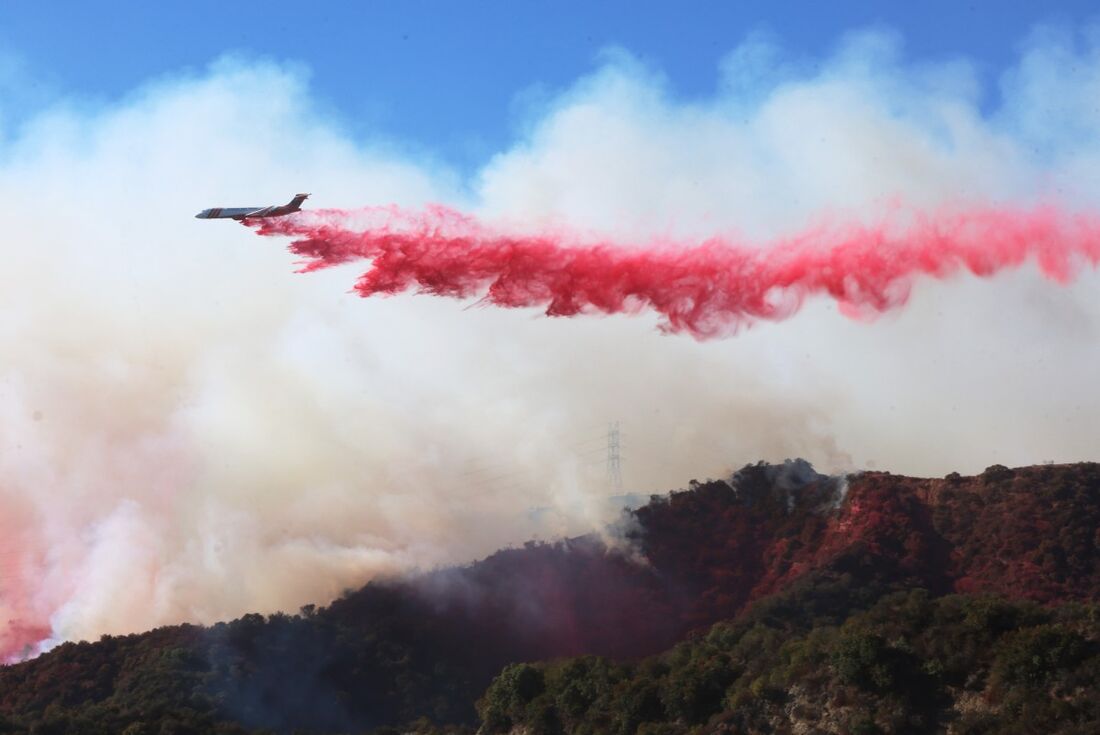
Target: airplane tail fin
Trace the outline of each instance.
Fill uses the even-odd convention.
[[[299,209],[304,201],[311,195],[307,193],[300,193],[295,195],[288,205],[290,207],[295,211]]]

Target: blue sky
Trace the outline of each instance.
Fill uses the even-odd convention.
[[[871,26],[891,28],[903,37],[905,54],[910,60],[967,58],[990,83],[1012,61],[1019,45],[1037,24],[1050,22],[1079,27],[1095,16],[1095,4],[1083,1],[1046,3],[927,0],[920,2],[878,2],[847,0],[833,2],[751,1],[666,3],[607,0],[602,2],[482,0],[478,2],[319,2],[307,4],[277,0],[225,3],[203,0],[186,3],[115,2],[108,4],[60,0],[48,3],[12,2],[0,4],[0,61],[18,64],[23,90],[5,106],[10,119],[60,95],[94,102],[113,100],[153,77],[201,69],[219,56],[231,54],[302,63],[310,70],[312,92],[358,134],[401,140],[459,165],[475,164],[504,147],[516,131],[518,100],[560,89],[595,67],[605,48],[619,45],[665,75],[674,94],[689,98],[713,90],[719,60],[750,33],[764,31],[795,56],[810,59],[824,57],[846,33]]]

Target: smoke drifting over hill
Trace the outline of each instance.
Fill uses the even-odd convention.
[[[1052,32],[1033,37],[990,101],[990,82],[965,63],[909,64],[895,41],[880,34],[854,36],[816,66],[802,66],[755,39],[728,55],[713,96],[685,102],[654,72],[621,53],[519,120],[516,141],[472,173],[455,171],[394,141],[358,137],[320,112],[299,69],[260,62],[223,60],[201,74],[158,80],[112,103],[62,101],[16,128],[0,120],[0,195],[5,214],[0,296],[0,620],[0,651],[9,656],[57,641],[322,603],[380,573],[470,559],[513,542],[587,530],[607,515],[602,469],[588,453],[610,419],[624,422],[624,484],[643,494],[762,459],[804,456],[827,471],[877,464],[898,472],[932,474],[1091,456],[1100,423],[1094,368],[1100,358],[1100,279],[1088,271],[1067,288],[1054,288],[1033,268],[992,280],[957,278],[915,284],[907,309],[867,324],[843,318],[827,300],[810,301],[794,320],[750,328],[734,340],[706,343],[654,331],[655,318],[544,320],[534,311],[465,310],[451,301],[403,297],[363,302],[347,296],[353,265],[304,277],[293,274],[294,256],[238,227],[192,219],[203,207],[284,201],[291,191],[313,191],[316,203],[339,208],[377,202],[413,209],[438,201],[500,225],[599,232],[618,242],[695,241],[721,231],[768,243],[804,230],[824,211],[844,221],[876,222],[899,201],[921,212],[963,202],[1023,212],[1053,201],[1073,212],[1097,212],[1100,196],[1095,89],[1100,76],[1098,48]]]

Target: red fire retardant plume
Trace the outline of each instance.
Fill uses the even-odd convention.
[[[872,316],[905,303],[915,276],[943,278],[963,269],[984,277],[1034,258],[1043,274],[1060,283],[1070,280],[1079,264],[1100,262],[1100,216],[1070,213],[1050,205],[1027,210],[992,207],[897,215],[877,224],[822,224],[781,240],[757,246],[718,237],[695,243],[658,241],[643,246],[598,240],[584,241],[575,234],[554,230],[527,235],[494,229],[450,208],[434,205],[418,212],[387,206],[348,211],[320,210],[250,223],[260,235],[294,237],[290,250],[305,257],[304,272],[362,259],[371,263],[354,288],[364,297],[410,291],[457,298],[480,297],[484,303],[506,307],[541,307],[550,316],[571,316],[584,313],[658,312],[664,332],[686,332],[700,339],[730,334],[752,321],[784,319],[796,312],[809,295],[830,295],[849,316]]]

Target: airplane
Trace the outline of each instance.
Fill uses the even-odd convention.
[[[206,209],[195,215],[196,218],[209,219],[229,218],[239,221],[246,219],[277,217],[300,211],[301,205],[310,195],[306,193],[299,193],[288,203],[284,205],[275,205],[263,207],[213,208]]]

